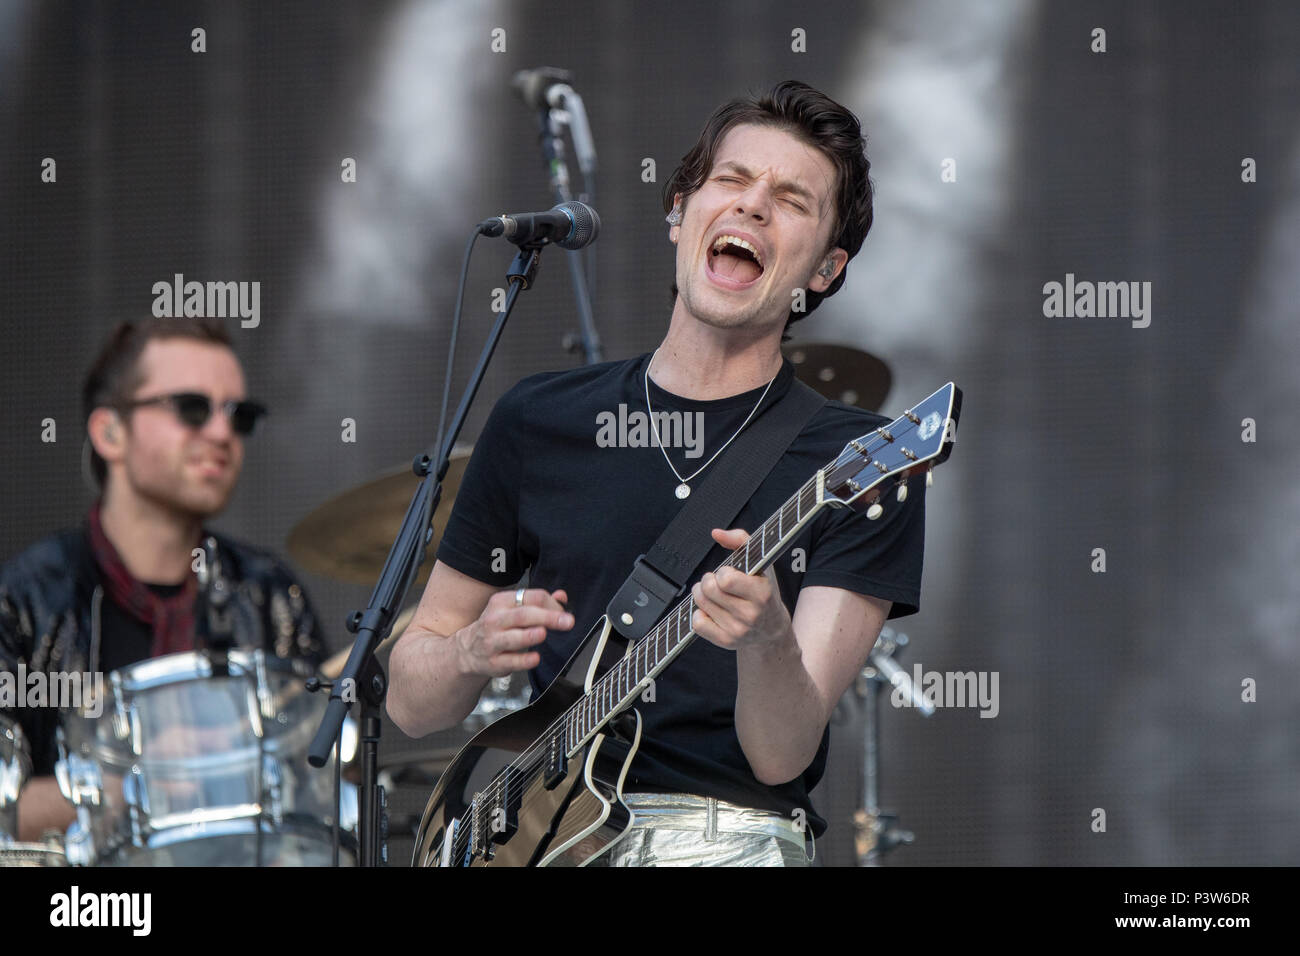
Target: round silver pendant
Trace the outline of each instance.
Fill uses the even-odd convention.
[[[679,499],[684,499],[689,496],[691,488],[684,482],[677,486],[675,493]]]

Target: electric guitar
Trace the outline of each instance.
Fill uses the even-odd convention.
[[[632,706],[650,682],[687,648],[695,636],[690,624],[695,608],[689,594],[637,643],[625,642],[606,615],[595,624],[553,683],[532,704],[489,725],[469,741],[441,776],[426,806],[417,834],[413,866],[508,866],[585,865],[606,851],[628,830],[633,816],[622,801],[622,785],[641,740],[641,716]],[[818,471],[721,564],[758,575],[782,554],[797,533],[825,508],[852,508],[875,520],[884,510],[878,499],[894,488],[899,502],[906,499],[908,477],[931,470],[950,455],[961,405],[961,391],[950,382],[893,422],[849,442],[836,459]],[[625,760],[596,762],[603,745],[616,735],[629,745]],[[617,663],[600,670],[605,651],[619,642],[629,645]]]

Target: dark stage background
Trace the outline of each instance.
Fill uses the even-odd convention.
[[[433,438],[463,237],[485,215],[550,206],[531,116],[508,86],[514,71],[550,63],[574,70],[600,151],[595,315],[610,359],[650,350],[666,330],[673,259],[659,202],[660,187],[719,101],[791,76],[809,81],[856,110],[868,130],[878,199],[876,224],[842,291],[797,328],[800,337],[872,350],[895,370],[889,415],[952,378],[966,391],[960,444],[931,491],[922,613],[897,623],[912,639],[906,669],[998,672],[999,713],[943,708],[931,719],[887,706],[883,716],[884,801],[917,836],[889,864],[1293,864],[1300,862],[1298,538],[1296,304],[1300,299],[1300,10],[1290,3],[711,3],[35,3],[0,4],[0,194],[3,204],[3,450],[0,560],[86,511],[77,392],[91,355],[116,319],[149,314],[153,283],[173,277],[261,282],[261,325],[232,331],[253,390],[274,412],[250,448],[241,487],[217,528],[280,551],[291,527],[326,497],[407,461]],[[513,319],[465,433],[472,440],[494,399],[523,375],[577,363],[558,343],[577,324],[561,254],[553,251]],[[1078,280],[1151,282],[1151,320],[1045,317],[1044,285]],[[503,285],[506,247],[481,242],[469,281],[457,390],[486,331],[492,288]],[[829,790],[838,825],[819,846],[829,863],[852,859],[845,814],[856,794],[855,720],[837,724]],[[368,590],[303,575],[335,647],[344,646],[343,619]],[[423,792],[398,795],[397,816],[422,806]],[[340,182],[343,158],[356,159],[357,182]],[[356,443],[340,441],[342,419],[356,420]],[[57,160],[57,182],[41,182],[44,158]],[[206,30],[206,53],[191,52],[193,28]],[[643,159],[656,160],[657,182],[642,182]],[[57,441],[41,441],[44,418],[57,422]],[[410,841],[393,840],[394,861],[404,863]],[[490,50],[495,27],[505,29],[505,52]],[[1256,421],[1257,441],[1242,441],[1244,418]],[[792,50],[794,29],[806,30],[806,53]],[[1242,701],[1245,680],[1257,681],[1257,702]],[[1092,571],[1095,548],[1105,548],[1106,572]],[[389,725],[386,747],[409,747]]]

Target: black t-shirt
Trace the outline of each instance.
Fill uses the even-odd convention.
[[[102,626],[102,640],[100,662],[100,671],[107,673],[150,658],[153,652],[153,630],[105,595],[101,606]],[[146,585],[156,596],[164,599],[174,597],[182,591],[185,584],[173,585]]]
[[[555,678],[627,576],[637,556],[648,550],[684,503],[674,494],[679,481],[664,458],[665,450],[680,476],[687,477],[703,466],[751,413],[764,388],[709,402],[683,399],[648,383],[653,412],[681,412],[682,428],[662,436],[667,448],[657,446],[645,420],[645,372],[650,356],[529,377],[508,391],[495,406],[477,442],[437,552],[438,560],[480,581],[508,589],[528,571],[530,587],[566,590],[576,622],[571,632],[550,632],[530,677],[535,695]],[[642,741],[624,784],[625,792],[689,792],[788,815],[802,808],[816,836],[826,829],[807,796],[823,774],[830,733],[825,730],[817,755],[801,776],[774,788],[757,781],[736,736],[734,715],[737,681],[735,653],[698,638],[656,680],[654,702],[637,702],[643,721]],[[904,505],[889,495],[883,516],[874,521],[846,509],[827,509],[806,526],[774,566],[782,598],[792,615],[802,586],[832,586],[892,601],[891,619],[918,610],[924,540],[924,481],[912,479]],[[846,444],[890,420],[837,402],[830,402],[807,424],[730,526],[753,531],[820,468],[838,456]],[[793,367],[786,361],[755,417],[785,395],[793,380]],[[716,545],[687,585],[721,564],[729,552]],[[703,443],[684,426],[703,421]],[[689,483],[696,488],[710,474],[707,468]]]

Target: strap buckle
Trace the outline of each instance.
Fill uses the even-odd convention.
[[[632,572],[606,608],[606,613],[615,629],[629,640],[635,641],[643,637],[662,616],[672,599],[677,596],[681,588],[647,562],[643,553],[637,557]]]

